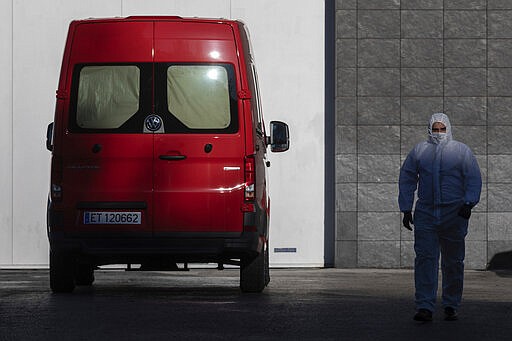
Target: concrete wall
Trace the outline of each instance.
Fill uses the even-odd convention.
[[[395,268],[414,266],[413,234],[402,228],[397,202],[399,169],[403,160],[415,143],[425,139],[428,120],[433,112],[445,112],[450,116],[454,138],[469,145],[478,158],[484,181],[481,202],[474,210],[467,239],[466,268],[482,269],[496,253],[512,250],[512,177],[509,170],[512,164],[512,123],[510,110],[512,103],[512,0],[337,0],[336,9],[337,124],[336,143],[336,267],[372,267]]]
[[[287,120],[291,130],[292,148],[286,154],[269,156],[271,162],[270,175],[272,204],[271,217],[271,265],[308,266],[323,266],[323,183],[324,51],[324,5],[322,1],[306,0],[296,7],[296,1],[202,0],[87,0],[1,0],[0,5],[0,66],[3,71],[0,81],[0,102],[2,106],[0,132],[0,151],[3,157],[0,169],[0,267],[46,266],[48,254],[45,211],[49,179],[49,152],[45,150],[44,139],[47,125],[53,118],[56,88],[68,24],[73,19],[136,15],[171,15],[231,18],[244,20],[250,28],[259,74],[265,120]],[[296,248],[296,253],[274,253],[274,248]]]

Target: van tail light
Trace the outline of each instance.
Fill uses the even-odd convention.
[[[251,201],[255,199],[255,160],[254,156],[247,156],[245,160],[245,190],[244,197],[245,201]]]
[[[62,187],[61,182],[62,184],[62,160],[58,157],[53,156],[51,163],[51,174],[50,195],[52,201],[62,201],[63,194]]]

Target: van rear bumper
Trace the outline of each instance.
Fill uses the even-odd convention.
[[[160,257],[170,258],[176,262],[220,262],[254,256],[258,253],[261,246],[259,232],[229,233],[171,233],[154,236],[149,233],[110,234],[106,236],[105,234],[56,232],[52,232],[49,237],[50,245],[53,252],[64,253],[85,261],[98,264],[133,263],[143,262],[149,258]]]

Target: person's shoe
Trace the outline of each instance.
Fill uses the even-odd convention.
[[[445,316],[445,321],[454,321],[458,319],[458,315],[456,310],[454,308],[450,307],[446,307],[444,310]]]
[[[415,315],[413,319],[416,321],[418,321],[427,322],[432,321],[432,312],[426,309],[419,309],[417,313]]]

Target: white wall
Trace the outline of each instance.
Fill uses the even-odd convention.
[[[0,264],[11,264],[13,260],[12,256],[13,246],[12,201],[12,122],[13,115],[12,104],[12,5],[10,1],[0,1],[0,70],[3,70],[0,80],[0,123],[0,155],[2,155],[2,162],[0,162]]]
[[[289,124],[291,137],[291,149],[285,153],[268,155],[271,162],[270,173],[271,221],[270,248],[297,248],[297,253],[271,253],[270,263],[275,266],[324,266],[324,246],[324,148],[324,1],[236,0],[233,4],[232,12],[233,18],[241,18],[249,26],[259,77],[264,114],[267,125],[272,120],[283,120]]]
[[[0,102],[2,106],[0,132],[0,151],[5,161],[0,164],[0,267],[43,266],[47,264],[48,243],[46,236],[45,209],[49,175],[49,156],[44,143],[46,126],[52,119],[59,71],[68,25],[71,19],[135,15],[171,15],[231,18],[244,20],[250,29],[259,75],[266,122],[273,120],[283,120],[290,124],[292,147],[287,153],[269,155],[272,165],[270,169],[271,199],[271,248],[297,248],[297,253],[271,253],[271,264],[275,266],[323,266],[323,257],[324,111],[324,58],[323,51],[324,3],[317,0],[278,0],[251,1],[247,0],[87,0],[1,0],[0,5],[0,67],[6,71],[0,79]]]

